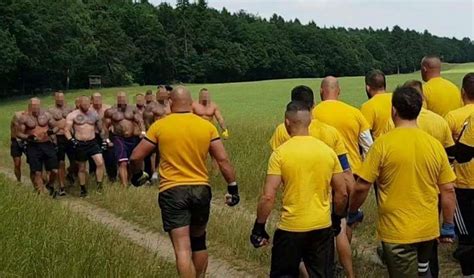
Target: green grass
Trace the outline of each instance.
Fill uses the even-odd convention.
[[[248,242],[248,238],[255,214],[256,204],[264,181],[270,149],[268,143],[275,126],[283,120],[285,106],[289,100],[289,92],[295,86],[303,84],[312,87],[319,103],[319,86],[321,79],[290,79],[255,82],[216,84],[188,85],[195,98],[200,88],[206,87],[211,91],[213,100],[220,106],[230,131],[230,138],[225,144],[236,170],[240,186],[242,202],[238,209],[215,205],[211,215],[208,235],[210,254],[225,259],[240,267],[245,267],[254,271],[256,276],[264,276],[269,267],[270,249],[254,250]],[[131,220],[155,231],[162,232],[160,213],[156,203],[157,188],[146,188],[122,190],[115,186],[107,189],[104,195],[92,195],[89,201],[107,209],[123,218]],[[20,99],[3,101],[0,105],[0,141],[0,165],[10,167],[8,125],[13,111],[26,109],[26,100]],[[354,232],[357,239],[354,248],[362,248],[366,246],[373,246],[376,242],[375,228],[376,212],[374,199],[372,195],[364,206],[366,213],[366,221]],[[341,99],[357,107],[366,100],[365,86],[363,77],[346,77],[339,80],[342,90]],[[354,267],[359,276],[383,276],[384,270],[367,261],[365,256],[356,256]],[[474,64],[450,65],[442,75],[459,86],[465,73],[474,70]],[[155,87],[110,88],[99,90],[103,93],[105,102],[110,104],[114,103],[114,94],[123,89],[131,96],[139,92],[144,92]],[[211,179],[215,203],[222,203],[226,186],[222,177],[213,175]],[[419,72],[410,74],[387,76],[388,90],[393,90],[399,85],[410,79],[421,79]],[[442,258],[445,263],[443,273],[458,274],[458,267],[449,261],[449,250],[442,253]],[[67,91],[67,99],[71,105],[75,97],[83,94],[89,95],[92,90]],[[48,106],[52,105],[52,97],[42,97],[43,105]],[[270,226],[274,226],[274,220]]]
[[[116,232],[112,232],[100,225],[91,223],[86,219],[67,210],[60,204],[48,198],[34,194],[25,187],[21,187],[0,175],[0,277],[155,277],[159,275],[163,277],[172,277],[176,275],[173,264],[164,261],[142,248],[120,237]]]

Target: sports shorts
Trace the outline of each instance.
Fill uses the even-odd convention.
[[[303,261],[310,277],[334,277],[334,235],[331,227],[322,229],[305,232],[293,232],[277,229],[274,235],[271,259],[271,264],[270,277],[299,277],[299,266],[301,261]]]
[[[163,228],[166,233],[174,229],[187,226],[204,226],[208,223],[210,211],[210,204],[212,197],[211,188],[207,185],[183,185],[179,186],[176,186],[159,193],[158,200],[162,215]]]
[[[44,166],[47,171],[56,170],[58,169],[58,164],[57,153],[55,145],[51,142],[44,142],[40,143],[30,142],[29,141],[27,149],[27,157],[31,172],[41,172]]]
[[[115,155],[118,162],[128,162],[133,150],[138,144],[140,140],[138,136],[127,137],[127,138],[115,135],[114,135],[112,139],[114,146]]]
[[[17,157],[21,157],[23,153],[23,149],[24,150],[20,144],[17,140],[16,138],[11,138],[10,155],[15,158]]]
[[[101,154],[101,149],[97,143],[97,142],[94,138],[93,140],[85,141],[78,141],[78,144],[75,149],[76,151],[75,159],[80,162],[84,162],[88,161],[89,158],[97,154]]]

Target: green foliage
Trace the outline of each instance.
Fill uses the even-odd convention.
[[[156,7],[145,1],[122,0],[118,1],[102,0],[66,1],[7,0],[0,2],[0,78],[0,92],[18,91],[27,93],[48,88],[57,89],[79,88],[88,87],[88,74],[102,75],[104,86],[128,85],[132,83],[151,84],[174,82],[198,83],[260,80],[265,79],[304,77],[319,77],[330,74],[338,76],[352,76],[361,75],[373,68],[379,68],[388,74],[413,72],[419,69],[420,58],[427,54],[439,54],[445,62],[458,63],[474,61],[474,45],[470,39],[441,38],[432,35],[427,31],[420,33],[395,26],[391,29],[375,30],[371,29],[320,28],[313,22],[303,25],[298,19],[287,21],[275,13],[269,20],[241,11],[232,15],[225,9],[219,11],[208,6],[205,0],[194,1],[178,0],[175,8],[165,2]]]

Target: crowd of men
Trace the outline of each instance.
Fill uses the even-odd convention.
[[[172,87],[168,86],[159,86],[155,96],[151,89],[144,94],[136,94],[134,105],[128,104],[128,95],[124,92],[118,92],[116,99],[116,104],[112,106],[103,103],[101,94],[97,91],[90,96],[84,95],[76,98],[74,107],[67,105],[63,91],[54,92],[54,105],[46,109],[42,107],[40,99],[34,98],[30,99],[27,110],[15,112],[11,122],[11,153],[14,163],[14,170],[17,180],[21,182],[21,163],[23,153],[30,168],[30,178],[37,192],[42,193],[47,193],[55,197],[66,195],[66,182],[73,186],[77,179],[80,187],[80,196],[84,198],[88,194],[86,186],[88,172],[95,177],[98,191],[102,190],[103,179],[106,173],[109,180],[113,182],[118,178],[124,187],[130,183],[129,166],[129,159],[133,151],[152,123],[170,114],[170,106],[169,97]],[[195,113],[209,121],[218,120],[222,127],[226,125],[216,104],[210,100],[210,95],[208,89],[201,89],[199,100],[192,106],[197,108]],[[146,180],[152,182],[151,178],[157,179],[155,164],[159,162],[159,155],[152,154],[145,160],[146,169],[150,178]],[[66,165],[66,156],[69,162]],[[227,134],[228,130],[222,129]]]
[[[391,93],[386,91],[386,77],[379,69],[368,72],[365,79],[368,100],[358,109],[339,100],[341,90],[337,78],[329,76],[322,80],[320,88],[321,103],[316,103],[312,89],[303,85],[293,88],[285,113],[284,122],[278,126],[269,142],[273,152],[269,158],[267,176],[257,208],[257,215],[250,237],[251,244],[256,248],[270,244],[270,236],[266,231],[266,222],[277,200],[277,191],[282,190],[280,221],[272,239],[271,277],[334,277],[335,253],[347,277],[354,277],[351,246],[352,232],[365,219],[361,207],[374,186],[378,214],[377,229],[381,257],[391,277],[439,277],[437,243],[453,243],[457,237],[458,245],[454,254],[465,277],[474,277],[474,124],[474,73],[469,73],[463,78],[461,91],[449,81],[441,77],[441,60],[434,56],[426,56],[421,62],[422,81],[409,80]],[[117,94],[117,104],[112,107],[103,107],[99,94],[78,99],[74,110],[66,107],[62,92],[55,95],[55,107],[47,111],[41,110],[39,99],[31,99],[28,110],[16,113],[12,121],[12,149],[17,177],[21,178],[19,157],[25,146],[33,183],[38,191],[50,190],[57,176],[61,195],[66,178],[78,176],[81,187],[81,195],[85,195],[86,160],[94,166],[97,188],[101,187],[105,169],[111,180],[117,170],[122,184],[142,185],[155,175],[155,167],[159,174],[159,202],[164,230],[169,233],[174,248],[178,272],[181,277],[204,277],[207,267],[206,227],[208,222],[212,197],[206,158],[211,156],[228,184],[225,199],[228,206],[238,205],[240,198],[235,172],[221,139],[229,135],[219,109],[211,102],[208,90],[201,90],[198,102],[193,102],[189,90],[182,85],[174,88],[160,87],[155,99],[151,92],[137,96],[136,106],[128,106],[126,93]],[[215,117],[223,131],[220,135],[212,121]],[[69,154],[70,168],[65,168],[64,153]],[[49,175],[44,187],[43,166]],[[108,151],[113,159],[106,159]]]

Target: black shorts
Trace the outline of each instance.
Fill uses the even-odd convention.
[[[101,154],[102,153],[101,149],[97,143],[97,142],[94,138],[93,140],[87,141],[78,141],[78,144],[75,149],[76,150],[75,159],[80,162],[85,162],[89,160],[89,158],[97,154]]]
[[[323,229],[306,232],[290,232],[277,229],[274,235],[272,251],[270,277],[299,277],[299,266],[302,260],[304,262],[310,277],[333,277],[334,269],[334,236],[331,227]]]
[[[10,155],[14,158],[19,157],[21,157],[23,153],[23,148],[22,148],[17,140],[18,139],[12,138],[11,141],[10,151]]]
[[[138,136],[127,137],[127,138],[115,135],[112,137],[112,141],[114,145],[115,156],[119,163],[122,162],[128,162],[133,150],[138,144],[140,140]]]
[[[58,160],[61,161],[65,161],[66,153],[68,153],[68,158],[69,156],[70,143],[64,135],[58,135],[56,136],[57,140],[57,152]]]
[[[455,214],[456,232],[459,240],[459,244],[454,254],[455,257],[459,259],[463,275],[467,276],[474,274],[474,266],[472,263],[472,259],[474,256],[474,189],[467,189],[455,188],[457,201]]]
[[[27,157],[31,172],[41,172],[44,166],[47,171],[54,170],[58,170],[58,164],[57,153],[55,145],[51,142],[46,142],[42,143],[28,143],[27,152]]]
[[[168,232],[174,229],[187,226],[204,226],[208,223],[210,211],[210,204],[212,197],[211,188],[207,185],[184,185],[171,188],[160,193],[159,192],[158,201],[161,211],[164,231]]]

